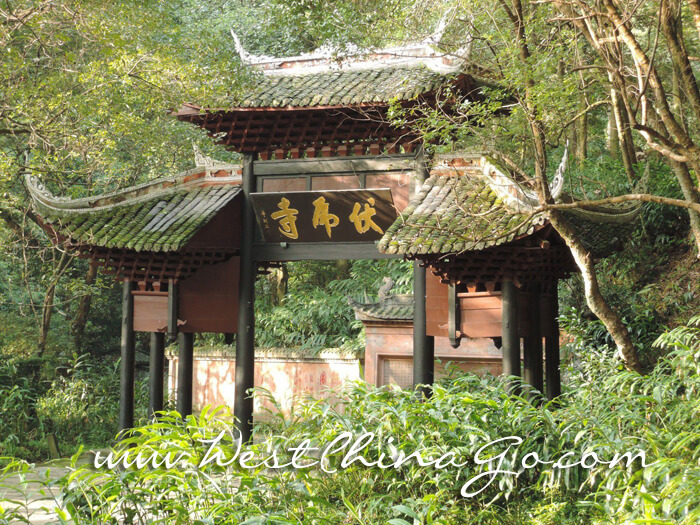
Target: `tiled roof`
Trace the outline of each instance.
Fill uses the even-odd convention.
[[[379,252],[408,255],[451,254],[467,251],[476,251],[504,244],[529,235],[547,223],[548,219],[545,213],[530,214],[513,210],[506,205],[487,179],[481,176],[477,167],[459,172],[437,173],[429,177],[393,225],[388,229],[378,245]],[[635,206],[608,206],[595,209],[578,209],[566,210],[565,214],[580,235],[585,246],[594,256],[601,257],[606,256],[619,248],[635,227],[634,219],[640,207]]]
[[[623,206],[607,206],[597,211],[592,209],[570,209],[564,211],[564,215],[578,232],[584,245],[597,258],[608,256],[622,248],[624,244],[630,237],[637,225],[635,220],[641,207],[623,203]]]
[[[445,254],[476,250],[507,243],[514,239],[531,233],[547,219],[542,213],[531,218],[527,215],[513,212],[505,207],[497,194],[483,178],[469,174],[459,176],[433,175],[427,179],[419,191],[392,226],[388,229],[378,245],[379,250],[384,253],[410,255]]]
[[[379,302],[371,303],[362,303],[352,300],[348,301],[354,310],[358,320],[385,320],[408,321],[413,320],[414,301],[412,295],[400,295],[398,296],[391,296],[379,300]]]
[[[72,244],[127,249],[138,251],[171,252],[178,251],[229,202],[241,191],[240,178],[227,171],[218,172],[223,177],[207,177],[201,168],[180,176],[163,179],[106,195],[79,199],[67,199],[55,197],[33,179],[27,178],[27,187],[32,197],[34,207],[44,223],[49,224],[55,233],[69,240]]]
[[[453,73],[448,74],[434,71],[422,64],[411,65],[303,73],[291,75],[260,75],[254,82],[254,87],[239,97],[234,106],[238,108],[338,106],[374,103],[387,103],[395,99],[406,100],[435,90],[446,83],[459,77]]]

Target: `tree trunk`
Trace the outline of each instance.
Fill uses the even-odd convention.
[[[65,251],[63,251],[52,280],[47,289],[45,297],[42,306],[42,315],[40,331],[40,335],[38,343],[38,356],[41,357],[46,349],[54,306],[54,301],[56,289],[60,278],[71,263],[72,257]]]
[[[349,278],[350,274],[350,267],[351,269],[350,261],[346,259],[336,260],[337,275],[337,279],[345,279]]]
[[[693,71],[687,51],[684,46],[682,28],[679,16],[679,6],[674,0],[661,2],[659,15],[661,23],[661,28],[666,38],[671,59],[673,63],[674,77],[674,91],[676,82],[683,86],[683,94],[688,102],[696,119],[700,117],[700,89]],[[678,114],[682,124],[682,114]]]
[[[587,156],[588,123],[588,117],[586,112],[578,119],[577,128],[576,153],[576,157],[580,165],[583,164]]]
[[[72,325],[72,329],[74,341],[76,348],[81,348],[85,327],[90,309],[91,305],[92,295],[91,293],[87,293],[80,298],[76,313]],[[97,274],[97,264],[90,262],[85,279],[85,283],[88,287],[94,284]]]
[[[685,199],[691,202],[700,203],[700,196],[694,184],[691,176],[686,164],[671,160],[670,162],[681,187]],[[688,209],[692,234],[695,240],[695,244],[698,251],[698,258],[700,258],[700,215],[696,210]]]
[[[622,159],[628,181],[633,184],[636,178],[634,167],[636,164],[636,153],[630,127],[630,124],[626,109],[621,103],[619,93],[614,87],[611,91],[612,111],[615,119],[615,123],[617,130],[616,134],[619,141],[620,150]]]
[[[615,117],[614,111],[611,107],[608,113],[607,132],[607,146],[610,156],[614,158],[618,158],[620,149],[619,146],[619,139]]]
[[[693,18],[696,29],[700,38],[700,0],[688,0],[688,4],[692,13]]]
[[[612,310],[603,297],[599,288],[593,260],[583,246],[576,232],[560,211],[556,210],[549,210],[550,221],[568,245],[582,273],[585,285],[585,291],[588,304],[592,311],[603,323],[613,338],[623,358],[628,369],[641,373],[641,368],[636,350],[633,344],[628,330],[617,313]],[[529,89],[534,82],[530,81],[527,85],[525,99],[525,109],[529,114],[530,122],[536,154],[535,159],[535,170],[540,204],[545,205],[551,202],[551,196],[547,182],[546,175],[547,158],[545,148],[545,138],[541,124],[537,119],[532,107],[529,103]],[[523,63],[526,63],[529,53],[526,41],[520,0],[513,0],[513,11],[515,15],[516,37],[519,42]],[[619,129],[621,136],[624,129]]]
[[[580,241],[577,233],[560,211],[551,210],[549,214],[551,223],[567,243],[578,266],[582,273],[587,303],[592,312],[600,319],[612,337],[627,368],[631,371],[641,373],[641,367],[637,352],[634,346],[627,328],[620,317],[607,303],[600,290],[595,270],[595,264],[591,256],[585,249]]]
[[[276,297],[276,304],[281,305],[285,297],[287,292],[288,282],[288,270],[286,264],[283,263],[281,267],[277,269],[276,274],[276,287],[275,291]]]

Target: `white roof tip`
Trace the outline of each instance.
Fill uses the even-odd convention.
[[[449,21],[453,10],[449,10],[442,18],[435,31],[421,42],[373,50],[360,48],[354,45],[349,45],[342,49],[325,46],[308,53],[287,57],[275,57],[263,55],[253,55],[246,51],[234,29],[230,30],[237,52],[244,63],[262,70],[263,74],[271,76],[290,75],[336,71],[358,70],[397,66],[423,65],[438,73],[448,74],[462,69],[470,50],[470,46],[459,50],[454,56],[438,52],[435,47],[439,45]]]

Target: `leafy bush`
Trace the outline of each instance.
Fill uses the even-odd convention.
[[[119,362],[96,361],[84,356],[74,356],[73,361],[65,366],[52,370],[53,382],[42,379],[47,375],[45,358],[16,358],[0,363],[0,456],[21,458],[32,461],[49,460],[47,434],[54,433],[63,452],[73,451],[80,445],[99,447],[107,446],[114,439],[118,426],[119,396]],[[147,394],[145,378],[136,382],[136,395],[137,417],[146,418]]]
[[[48,387],[40,381],[42,362],[39,358],[27,358],[17,357],[0,362],[0,428],[0,456],[13,456],[30,459],[42,459],[46,457],[45,432],[44,422],[38,415],[36,409],[37,400]]]
[[[671,352],[648,377],[617,370],[617,363],[604,355],[583,354],[570,374],[568,391],[554,405],[508,394],[501,379],[464,375],[438,383],[430,400],[419,400],[412,392],[354,384],[343,392],[340,405],[311,399],[289,420],[278,414],[269,427],[259,427],[246,469],[236,461],[227,466],[202,463],[215,437],[225,460],[233,458],[237,445],[230,427],[230,415],[220,409],[182,420],[175,413],[165,414],[161,421],[138,429],[116,449],[147,458],[156,451],[161,462],[168,451],[175,467],[94,469],[82,466],[62,481],[66,493],[64,515],[77,523],[159,520],[169,523],[331,523],[450,524],[454,523],[560,525],[616,523],[695,524],[700,520],[700,418],[700,316],[688,325],[665,334],[657,343]],[[342,453],[330,454],[325,469],[269,468],[274,462],[261,463],[276,449],[279,465],[290,461],[290,447],[306,442],[313,448],[327,444],[347,431],[356,438],[369,431],[376,436],[360,454],[369,461],[393,462],[399,454],[421,450],[423,458],[434,458],[453,451],[466,465],[441,469],[407,461],[401,468],[366,466],[357,461],[342,467]],[[638,460],[612,467],[591,460],[593,453],[607,462],[620,453],[646,451],[646,467]],[[494,461],[480,466],[475,460],[480,447],[509,436],[521,437],[522,445],[492,444],[482,456]],[[463,484],[489,469],[500,473],[483,477],[471,490],[485,489],[474,497],[463,497]],[[550,463],[573,451],[572,468],[556,468]],[[527,469],[522,461],[535,452],[543,463]],[[319,458],[319,452],[309,452],[303,462]],[[587,454],[589,465],[576,461]]]
[[[111,362],[103,362],[92,360],[85,356],[74,356],[74,361],[53,382],[50,390],[37,401],[37,412],[42,419],[47,422],[61,443],[74,449],[80,445],[99,447],[107,445],[117,433],[120,395],[119,376],[119,361]],[[147,386],[145,378],[136,382],[135,405],[137,409],[136,418],[145,418],[148,399]]]
[[[412,265],[401,261],[359,261],[349,262],[347,268],[338,268],[335,262],[319,262],[311,261],[288,264],[289,274],[288,290],[281,304],[275,304],[270,300],[274,293],[267,281],[263,279],[258,280],[256,320],[256,343],[262,347],[298,347],[311,348],[348,347],[357,348],[361,346],[360,336],[362,324],[355,320],[353,309],[348,303],[348,296],[361,300],[365,297],[375,295],[384,277],[389,276],[394,282],[392,293],[406,293],[412,284]]]

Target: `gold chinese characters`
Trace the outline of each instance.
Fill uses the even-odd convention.
[[[339,224],[339,218],[335,215],[329,213],[329,206],[324,197],[320,197],[314,201],[313,200],[314,210],[312,221],[313,228],[316,228],[320,225],[326,226],[325,227],[328,237],[331,238],[331,229]]]
[[[275,212],[270,215],[271,218],[279,221],[279,231],[288,238],[294,239],[298,239],[298,232],[296,226],[296,215],[299,213],[297,209],[290,208],[290,201],[286,198],[282,198],[278,205],[279,211]]]
[[[383,229],[374,221],[377,214],[375,198],[371,197],[353,203],[345,201],[341,204],[334,203],[332,198],[329,203],[326,195],[321,195],[309,203],[314,207],[310,226],[314,229],[322,228],[329,240],[334,238],[334,231],[338,232],[335,237],[346,238],[347,234],[353,230],[363,236],[371,230],[380,234],[384,233]],[[300,214],[299,209],[292,207],[292,203],[288,197],[282,197],[276,204],[277,210],[270,214],[270,218],[276,221],[279,232],[289,239],[300,239],[299,228],[304,238],[304,224],[308,215]],[[348,212],[350,204],[354,207],[349,215],[338,215],[338,207],[343,208]],[[336,214],[332,213],[332,209],[335,205]],[[297,223],[298,219],[303,219],[303,223]],[[344,220],[347,226],[341,227]],[[318,239],[317,235],[311,237]],[[307,200],[305,206],[309,206]],[[339,230],[333,230],[340,226]]]
[[[383,235],[383,230],[374,222],[372,218],[377,213],[374,207],[375,203],[374,198],[369,198],[367,203],[364,204],[364,210],[360,212],[361,207],[360,203],[355,203],[354,206],[353,211],[349,218],[351,222],[353,222],[358,233],[363,234],[367,232],[370,228]]]

